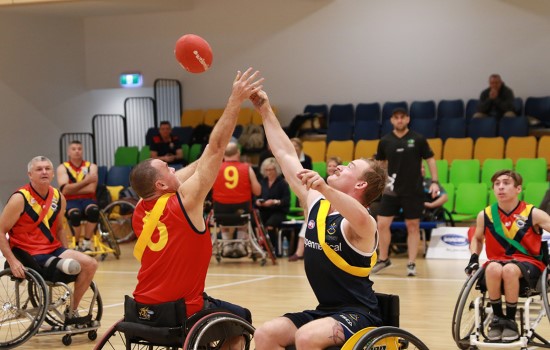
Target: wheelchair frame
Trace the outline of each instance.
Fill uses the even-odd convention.
[[[485,348],[517,348],[526,349],[531,346],[550,348],[550,343],[541,336],[535,330],[545,316],[550,321],[548,266],[542,273],[535,290],[530,290],[525,293],[520,293],[520,297],[516,319],[519,323],[520,338],[516,341],[508,343],[496,342],[489,342],[486,335],[488,327],[492,319],[493,315],[486,289],[482,290],[479,284],[484,268],[479,269],[470,275],[464,284],[454,309],[452,331],[453,338],[457,346],[461,349],[477,349],[479,345]],[[532,311],[539,312],[535,316]]]
[[[105,349],[138,349],[158,350],[162,349],[209,350],[220,349],[224,341],[230,337],[243,336],[245,340],[244,349],[248,350],[255,330],[253,326],[243,319],[236,315],[215,309],[197,313],[188,318],[182,327],[174,328],[170,330],[182,332],[182,344],[161,344],[147,340],[152,334],[158,331],[155,327],[147,326],[142,324],[130,322],[126,322],[122,319],[111,326],[94,348],[94,350]],[[127,336],[126,332],[140,335],[136,337]]]
[[[87,333],[89,339],[94,341],[97,337],[97,330],[100,326],[103,304],[96,284],[92,281],[90,288],[92,293],[86,293],[81,301],[79,310],[83,310],[82,305],[86,304],[87,315],[82,317],[83,322],[76,323],[66,318],[65,309],[74,310],[73,291],[65,282],[47,282],[38,272],[31,268],[27,268],[25,279],[14,278],[10,268],[0,271],[0,320],[0,348],[9,349],[19,346],[29,340],[32,336],[53,335],[63,335],[62,343],[67,346],[71,344],[73,335]],[[51,328],[41,330],[44,322],[48,324]]]

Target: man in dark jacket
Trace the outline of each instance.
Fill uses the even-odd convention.
[[[512,90],[504,84],[499,74],[492,74],[489,78],[489,87],[481,92],[476,112],[473,116],[473,118],[477,118],[490,116],[494,116],[499,119],[503,117],[515,117],[516,115],[514,109],[514,94]]]

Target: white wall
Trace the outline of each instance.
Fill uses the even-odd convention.
[[[489,73],[498,72],[519,97],[550,95],[550,71],[547,67],[550,54],[550,2],[542,0],[276,0],[200,0],[188,10],[178,12],[90,18],[84,20],[0,14],[0,144],[4,166],[0,178],[0,199],[5,200],[16,187],[26,181],[26,164],[33,155],[44,154],[59,163],[58,139],[62,132],[91,131],[91,116],[101,113],[122,113],[124,98],[132,96],[152,96],[151,86],[155,78],[175,78],[183,82],[184,108],[206,108],[223,106],[229,93],[234,72],[250,65],[261,70],[266,79],[265,87],[274,105],[278,105],[284,125],[308,103],[334,103],[455,98],[475,98],[486,85]],[[208,72],[196,76],[183,71],[174,58],[173,51],[176,40],[185,33],[196,33],[207,39],[215,51],[213,66]],[[129,70],[139,70],[145,75],[145,87],[137,90],[117,89],[119,73]]]

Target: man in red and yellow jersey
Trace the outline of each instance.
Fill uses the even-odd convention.
[[[61,221],[65,211],[66,201],[62,194],[50,185],[54,175],[53,163],[46,157],[39,156],[32,159],[28,165],[28,174],[30,183],[21,187],[10,197],[0,217],[0,231],[9,233],[9,242],[4,234],[0,234],[0,248],[9,265],[14,276],[20,278],[25,276],[23,264],[17,259],[12,250],[18,248],[32,255],[39,265],[44,266],[49,258],[54,256],[66,259],[74,259],[80,264],[81,269],[75,282],[74,293],[75,308],[77,307],[83,295],[89,287],[97,268],[97,260],[74,250],[66,249],[66,235]]]
[[[134,250],[134,255],[141,263],[137,278],[138,282],[133,294],[137,302],[147,304],[157,304],[184,299],[188,316],[204,308],[220,307],[228,310],[251,322],[251,316],[248,310],[234,304],[204,296],[205,279],[212,252],[211,238],[203,216],[204,201],[215,180],[224,155],[224,151],[232,135],[242,102],[262,88],[259,72],[253,72],[251,68],[243,73],[238,72],[233,84],[232,92],[223,114],[214,127],[210,136],[210,141],[200,158],[195,162],[177,172],[160,159],[148,159],[135,166],[130,175],[131,186],[141,198],[133,213],[132,226],[138,238]]]
[[[225,150],[224,157],[224,161],[221,166],[213,186],[213,205],[215,214],[242,214],[250,212],[252,205],[252,194],[258,196],[261,192],[261,186],[253,170],[249,164],[240,161],[240,151],[238,145],[234,143],[229,143]],[[222,255],[226,256],[242,257],[247,254],[245,246],[241,241],[234,244],[224,244]],[[222,228],[222,238],[226,240],[234,238],[234,232],[226,228]],[[245,239],[247,235],[247,226],[238,228],[237,239]]]
[[[78,228],[82,220],[86,220],[87,222],[85,227],[84,238],[80,247],[82,251],[91,250],[91,239],[94,233],[99,217],[99,210],[96,199],[96,192],[98,180],[98,172],[97,165],[83,159],[83,149],[80,141],[76,140],[70,143],[68,149],[68,161],[58,166],[57,171],[58,182],[60,189],[67,201],[67,218],[73,227]],[[77,244],[79,237],[75,237]]]
[[[470,247],[472,255],[466,270],[467,275],[479,267],[479,257],[485,240],[486,250],[489,261],[485,263],[485,279],[490,301],[494,315],[487,336],[491,341],[511,342],[519,338],[518,328],[515,321],[520,285],[524,286],[535,287],[542,272],[546,267],[541,254],[542,229],[550,231],[550,215],[530,204],[519,200],[518,196],[522,190],[522,176],[511,170],[499,170],[491,178],[497,202],[481,211],[477,216],[476,227]],[[502,287],[506,304],[506,313],[504,314],[502,306]]]

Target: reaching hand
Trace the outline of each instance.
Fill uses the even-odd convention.
[[[255,71],[252,75],[252,68],[248,68],[243,74],[239,70],[235,79],[233,83],[233,88],[232,92],[231,97],[237,99],[241,103],[245,100],[249,98],[254,94],[258,93],[264,86],[260,84],[263,82],[264,78],[259,78],[259,71]]]
[[[465,272],[467,275],[471,275],[472,273],[473,272],[479,269],[479,258],[478,254],[474,253],[471,256],[470,260],[466,268],[465,267]]]
[[[266,93],[262,90],[258,91],[260,92],[255,93],[250,96],[250,100],[253,104],[255,108],[259,110],[266,101],[268,101],[268,98]]]

